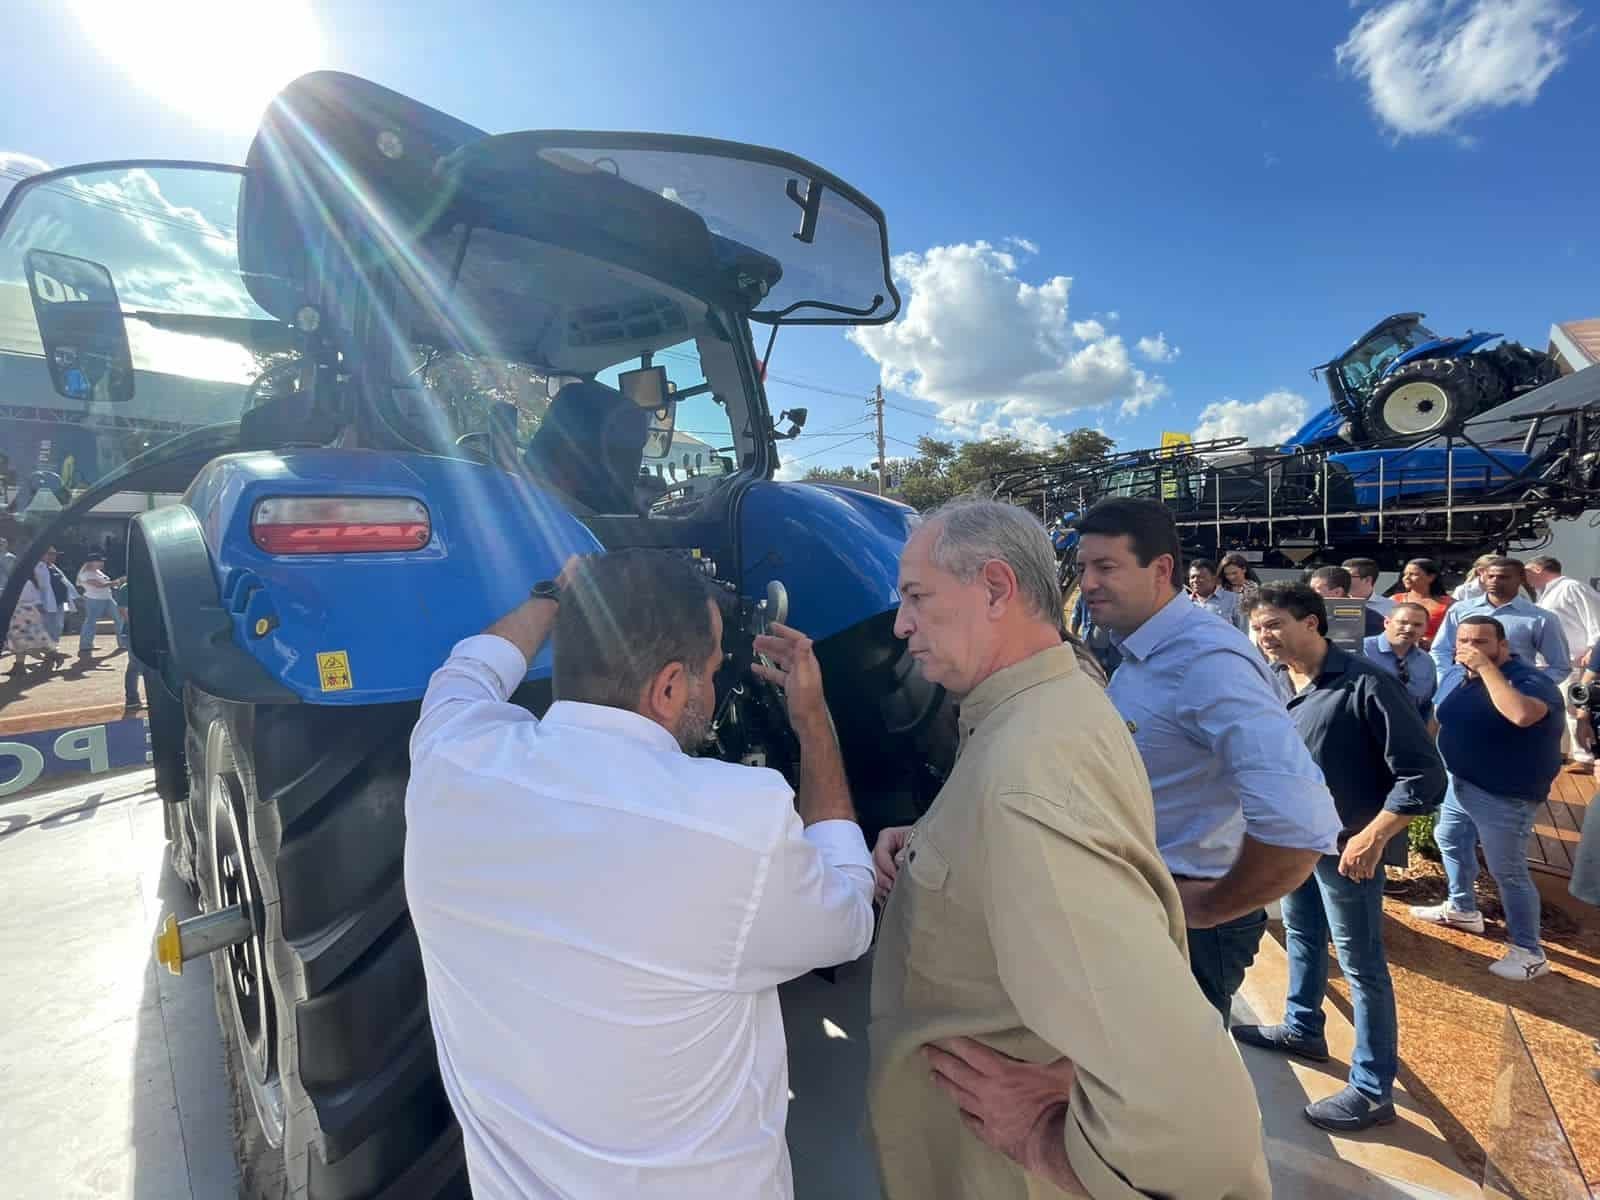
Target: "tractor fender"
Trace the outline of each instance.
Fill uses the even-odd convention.
[[[834,485],[764,482],[750,486],[741,501],[739,519],[742,569],[739,588],[746,596],[761,597],[769,581],[782,581],[789,595],[789,624],[819,641],[899,607],[898,570],[900,553],[920,519],[915,510],[899,502]]]
[[[1411,362],[1426,359],[1443,359],[1463,357],[1476,352],[1488,343],[1502,336],[1496,332],[1470,334],[1463,337],[1439,338],[1421,344],[1398,356],[1387,365],[1380,378],[1387,378],[1399,368]]]
[[[170,693],[179,694],[187,682],[210,694],[245,703],[295,703],[299,698],[235,642],[234,622],[220,601],[216,573],[200,522],[189,508],[179,503],[140,514],[133,521],[129,532],[128,573],[131,654],[157,677]]]

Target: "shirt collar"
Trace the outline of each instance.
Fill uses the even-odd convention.
[[[1142,661],[1178,632],[1199,606],[1192,602],[1183,590],[1174,593],[1173,598],[1126,638],[1118,638],[1114,633],[1111,637],[1112,644],[1124,655]]]
[[[1079,670],[1073,648],[1065,643],[1039,652],[1017,663],[996,672],[982,682],[960,702],[960,723],[964,732],[970,733],[1001,705],[1023,692],[1055,679],[1069,675]]]
[[[642,743],[654,749],[683,752],[675,737],[660,724],[635,712],[613,707],[573,701],[555,701],[542,719],[546,727],[567,727],[614,734]]]
[[[1343,676],[1350,670],[1352,657],[1331,641],[1327,641],[1327,651],[1322,665],[1316,677],[1310,682],[1309,689],[1315,689]],[[1280,661],[1272,664],[1274,670],[1291,686],[1288,663]]]
[[[1484,593],[1467,602],[1468,607],[1482,610],[1490,614],[1510,609],[1519,612],[1525,612],[1536,607],[1532,601],[1528,600],[1524,594],[1519,593],[1509,601],[1498,606]]]

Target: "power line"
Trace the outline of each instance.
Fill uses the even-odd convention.
[[[808,460],[821,454],[840,449],[850,441],[872,438],[872,433],[860,433],[845,441],[813,452],[809,454],[784,460],[791,464]]]

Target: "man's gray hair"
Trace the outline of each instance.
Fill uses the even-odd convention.
[[[1062,595],[1055,552],[1045,527],[1029,511],[1001,501],[979,498],[956,498],[927,513],[927,521],[940,523],[930,554],[935,564],[964,582],[972,581],[988,561],[1003,561],[1015,572],[1020,592],[1029,608],[1042,619],[1060,627],[1062,620]]]

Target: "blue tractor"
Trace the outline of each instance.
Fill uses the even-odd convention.
[[[181,501],[138,516],[127,543],[133,653],[147,670],[151,748],[175,869],[197,890],[205,916],[162,933],[166,961],[211,953],[239,1123],[239,1157],[247,1195],[337,1199],[466,1195],[459,1134],[438,1078],[419,954],[401,883],[408,739],[426,682],[456,640],[483,629],[571,556],[646,545],[690,558],[723,587],[733,612],[710,754],[794,773],[798,756],[776,693],[747,673],[753,633],[781,617],[816,639],[855,797],[868,830],[914,819],[932,798],[954,750],[953,706],[919,675],[893,633],[898,555],[917,518],[907,506],[847,489],[774,481],[781,444],[801,431],[803,410],[772,418],[761,379],[780,327],[888,322],[899,311],[881,210],[821,167],[779,150],[680,136],[536,130],[494,136],[361,79],[321,72],[295,81],[270,106],[242,168],[149,160],[55,170],[16,185],[0,210],[0,350],[8,386],[65,427],[92,432],[88,484],[33,543],[0,597],[1,629],[42,546],[114,492],[181,492]],[[513,699],[538,713],[550,702],[550,659],[542,653]],[[596,904],[660,902],[658,897],[595,897]]]
[[[1287,447],[1306,449],[1400,444],[1458,431],[1468,419],[1557,378],[1558,370],[1550,357],[1509,341],[1489,346],[1502,336],[1497,333],[1470,333],[1461,337],[1440,337],[1421,323],[1425,314],[1414,312],[1390,315],[1367,331],[1343,354],[1311,370],[1325,377],[1330,393],[1330,407],[1317,414],[1288,440]]]

